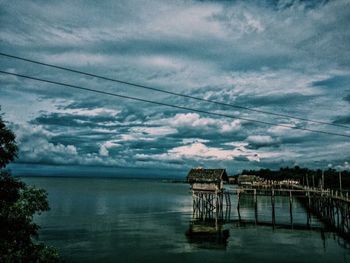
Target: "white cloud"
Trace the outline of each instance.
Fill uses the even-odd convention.
[[[140,154],[135,157],[140,158],[145,158],[165,160],[179,160],[185,158],[185,159],[206,160],[206,159],[213,160],[234,160],[235,158],[244,156],[246,158],[250,161],[260,161],[259,154],[244,148],[234,149],[225,149],[217,147],[209,147],[201,142],[194,142],[194,143],[181,146],[170,149],[167,153],[159,154],[154,155]]]
[[[109,152],[107,148],[108,147],[106,147],[103,145],[101,145],[99,150],[99,154],[102,156],[109,156]]]
[[[221,131],[224,133],[235,131],[237,131],[241,129],[241,121],[236,119],[237,120],[232,121],[228,123],[224,123],[221,128]]]
[[[73,52],[72,51],[68,52],[55,54],[49,54],[42,56],[44,61],[48,63],[55,64],[63,64],[75,66],[85,66],[90,64],[94,65],[99,64],[105,64],[109,62],[111,60],[109,56],[105,55],[97,54],[93,53]]]
[[[238,147],[236,148],[241,147],[245,147],[249,145],[249,143],[245,142],[241,142],[237,141],[239,142],[230,142],[224,143],[224,145],[229,146]]]
[[[175,129],[179,130],[183,128],[192,129],[199,129],[203,131],[213,131],[221,133],[226,133],[241,130],[241,122],[237,119],[233,120],[223,119],[219,119],[203,117],[196,113],[178,113],[173,117],[156,120],[149,121],[148,123],[156,125],[162,125],[169,126]]]
[[[335,166],[336,169],[341,170],[348,170],[349,172],[350,168],[350,165],[348,161],[343,162],[345,163]]]
[[[50,140],[54,134],[46,130],[42,126],[34,125],[31,126],[27,125],[16,125],[16,131],[18,128],[17,137],[17,141],[19,145],[19,153],[21,161],[32,162],[44,162],[56,159],[60,159],[64,163],[70,163],[76,158],[78,154],[77,149],[74,145],[64,145],[60,143],[54,143],[50,142]]]
[[[272,126],[266,130],[266,133],[269,134],[274,137],[278,137],[278,140],[288,139],[292,138],[301,140],[304,137],[306,137],[310,135],[310,132],[303,130],[291,128],[280,126]],[[286,123],[282,123],[280,124],[292,127],[298,127],[298,125],[294,124]]]
[[[119,110],[110,109],[106,108],[95,108],[91,109],[80,108],[76,109],[63,109],[57,110],[57,112],[81,116],[95,117],[96,116],[112,116],[114,117],[118,115],[121,111]]]
[[[121,142],[142,141],[154,141],[158,139],[159,138],[169,135],[177,133],[177,130],[173,128],[169,127],[162,126],[152,127],[144,127],[140,126],[142,127],[131,127],[128,131],[127,133],[121,134],[120,135],[118,140],[116,141]]]
[[[202,143],[207,143],[211,141],[209,140],[202,139],[196,138],[185,138],[187,139],[183,139],[182,142],[184,144],[192,144],[197,142]]]
[[[85,153],[83,152],[79,152],[75,145],[64,145],[61,143],[54,143],[50,141],[57,135],[59,135],[48,131],[39,125],[25,125],[15,125],[14,129],[16,132],[19,149],[19,162],[39,163],[62,164],[94,165],[113,166],[127,165],[127,163],[122,157],[116,158],[109,153],[110,149],[117,147],[121,146],[114,141],[106,141],[100,145],[98,153],[92,152]]]
[[[253,144],[259,146],[265,146],[273,144],[276,142],[271,136],[267,135],[249,135],[246,140],[251,144]]]
[[[146,136],[141,133],[134,133],[132,134],[121,134],[120,136],[120,140],[119,138],[118,142],[138,141],[154,141],[157,139],[154,137],[150,137]]]
[[[138,133],[147,134],[147,135],[156,137],[160,136],[164,136],[172,134],[177,133],[177,130],[171,127],[134,127],[129,130],[129,131],[133,133]]]
[[[209,118],[201,118],[199,114],[195,113],[187,113],[183,114],[177,114],[172,118],[169,119],[169,124],[176,127],[183,126],[188,127],[192,127],[207,128],[212,125],[216,125],[217,121],[217,120]]]
[[[311,74],[308,72],[300,72],[288,69],[289,70],[268,70],[244,72],[233,72],[230,83],[233,87],[231,90],[232,97],[253,95],[266,97],[276,95],[280,96],[298,94],[307,96],[314,95],[320,95],[321,91],[313,85],[314,82],[324,80],[331,76],[328,74]]]
[[[111,148],[120,147],[121,145],[112,141],[108,141],[100,145],[99,153],[101,156],[108,157],[109,155],[109,149]]]

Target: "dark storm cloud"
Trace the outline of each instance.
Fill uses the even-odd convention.
[[[350,116],[341,116],[343,117],[338,117],[334,122],[334,123],[339,124],[350,124]]]
[[[343,98],[346,102],[347,101],[350,102],[350,95],[348,95]]]
[[[36,118],[36,119],[32,121],[33,124],[48,125],[66,126],[73,127],[86,127],[90,128],[95,127],[104,127],[103,123],[110,122],[115,122],[116,118],[113,116],[81,116],[74,114],[51,113],[49,114],[45,114]],[[114,125],[114,127],[118,127],[118,125]]]
[[[348,75],[346,76],[336,76],[320,81],[314,82],[314,85],[328,88],[332,88],[345,87],[350,88],[350,76]]]

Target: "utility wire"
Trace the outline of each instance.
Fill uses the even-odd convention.
[[[139,98],[130,96],[93,89],[60,82],[44,79],[26,75],[9,72],[0,70],[0,73],[19,77],[37,81],[63,86],[75,89],[87,91],[107,95],[127,99],[131,100],[144,102],[151,103],[157,105],[170,107],[174,108],[188,111],[201,113],[215,116],[224,117],[234,119],[238,119],[250,122],[253,122],[272,126],[276,126],[288,128],[307,131],[317,133],[346,137],[350,137],[350,135],[330,132],[299,127],[292,126],[281,124],[274,123],[252,119],[219,113],[206,111],[187,107],[170,104],[156,101]]]
[[[254,112],[266,114],[275,116],[304,121],[314,123],[333,126],[339,127],[346,128],[350,129],[349,126],[333,123],[323,121],[315,120],[284,114],[267,111],[252,108],[238,105],[221,102],[214,100],[206,99],[180,93],[174,92],[152,87],[134,83],[112,78],[85,72],[65,67],[55,65],[38,61],[17,56],[0,52],[0,55],[6,57],[20,60],[36,64],[58,69],[88,76],[93,77],[104,80],[110,81],[135,87],[154,91],[163,93],[182,97],[215,104],[217,105],[230,107],[249,111]]]

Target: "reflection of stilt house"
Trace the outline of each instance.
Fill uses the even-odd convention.
[[[195,221],[191,223],[189,228],[186,232],[186,235],[189,242],[190,243],[201,248],[216,249],[226,249],[228,241],[229,234],[229,230],[223,228],[223,224],[217,224],[215,220],[204,221]]]
[[[230,198],[229,194],[225,193],[223,183],[228,181],[228,176],[225,169],[210,169],[197,168],[191,169],[188,174],[187,179],[190,184],[193,195],[193,214],[198,217],[209,218],[214,218],[223,217],[223,204],[225,199],[227,206],[230,206]]]

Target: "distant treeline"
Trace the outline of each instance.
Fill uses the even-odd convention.
[[[307,168],[302,168],[298,166],[293,167],[283,167],[278,170],[263,169],[257,170],[243,170],[241,174],[254,175],[258,176],[261,178],[267,180],[275,180],[277,181],[290,179],[297,180],[302,184],[312,186],[318,187],[321,181],[322,177],[322,170],[320,169],[315,170]],[[324,175],[324,188],[332,188],[339,189],[339,171],[331,168],[323,171]],[[343,188],[350,189],[350,171],[341,171],[342,185]]]

